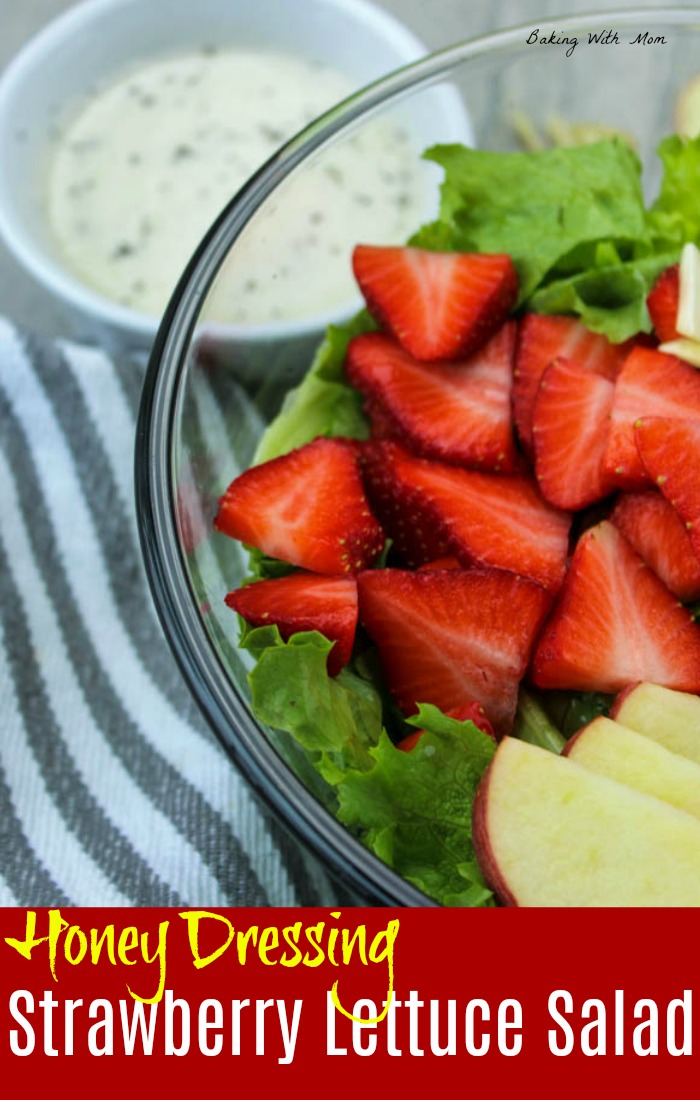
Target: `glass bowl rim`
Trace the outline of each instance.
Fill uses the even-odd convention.
[[[219,741],[256,792],[331,872],[362,894],[383,905],[432,906],[437,904],[367,849],[325,809],[298,779],[264,735],[226,672],[200,618],[178,542],[171,468],[173,432],[191,338],[201,305],[225,257],[252,216],[281,182],[314,152],[359,119],[365,119],[384,104],[448,75],[456,65],[477,57],[493,56],[523,42],[522,33],[538,27],[538,34],[584,32],[603,25],[680,24],[700,20],[700,7],[694,6],[655,7],[599,11],[558,19],[537,19],[456,43],[400,68],[342,101],[287,142],[232,198],[205,235],[178,282],[159,327],[146,370],[137,425],[135,452],[135,487],[137,519],[146,573],[161,624],[184,678]]]

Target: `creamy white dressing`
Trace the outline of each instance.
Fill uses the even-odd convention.
[[[50,223],[58,251],[74,274],[97,291],[126,306],[151,315],[161,314],[187,261],[214,218],[250,175],[290,136],[354,89],[347,76],[294,55],[207,49],[149,62],[102,89],[96,90],[60,134],[48,175],[47,199]],[[357,240],[400,240],[421,217],[423,204],[421,176],[405,132],[395,124],[378,120],[325,156],[321,165],[309,171],[274,220],[274,237],[269,249],[257,247],[217,287],[207,314],[219,320],[243,324],[302,317],[314,301],[318,311],[343,303],[352,289],[346,265],[337,262]],[[304,283],[298,278],[299,264],[304,263]]]

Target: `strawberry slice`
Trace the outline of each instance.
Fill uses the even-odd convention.
[[[241,615],[252,627],[277,625],[283,640],[287,641],[295,633],[316,630],[335,643],[328,656],[328,671],[331,676],[336,676],[351,658],[358,616],[357,584],[353,577],[330,577],[301,571],[284,577],[255,582],[230,593],[225,597],[226,604]]]
[[[683,523],[672,505],[658,492],[652,490],[645,492],[620,494],[610,519],[645,561],[679,600],[686,602],[700,598],[700,561],[694,553],[689,535]]]
[[[315,572],[332,574],[353,573],[368,566],[380,552],[384,543],[383,531],[370,511],[357,465],[357,443],[347,440],[319,438],[287,454],[249,469],[233,481],[221,499],[215,525],[217,530],[256,548],[268,555]]]
[[[418,567],[419,571],[450,570],[461,569],[462,567],[460,563],[456,557],[450,555],[426,563]]]
[[[687,532],[696,557],[700,558],[700,480],[697,473],[700,468],[700,421],[695,419],[690,420],[670,419],[652,416],[643,419],[635,425],[635,437],[645,469],[679,516]]]
[[[370,422],[370,434],[372,439],[391,439],[396,437],[397,429],[396,423],[386,411],[375,401],[371,399],[366,399],[363,406],[365,414]]]
[[[579,541],[557,603],[536,648],[530,675],[538,687],[615,693],[631,682],[646,681],[687,692],[700,692],[700,628],[693,623],[690,613],[683,608],[612,523],[605,521],[585,532]]]
[[[506,318],[517,297],[518,287],[516,272],[509,256],[501,255],[434,252],[417,248],[358,245],[353,252],[353,270],[371,313],[381,323],[387,327],[406,350],[417,359],[428,360],[450,359],[468,355],[488,340]]]
[[[363,445],[361,453],[361,466],[364,483],[372,509],[393,543],[393,548],[407,565],[414,567],[453,557],[452,545],[448,534],[438,522],[419,484],[412,482],[411,456],[397,443],[388,440],[369,442]],[[421,463],[419,469],[432,468],[433,464],[423,460],[413,459]]]
[[[697,370],[674,356],[644,347],[637,347],[628,355],[617,381],[611,416],[611,429],[604,469],[619,488],[635,489],[647,487],[649,480],[638,451],[634,431],[635,421],[643,417],[685,418],[700,419],[700,375]]]
[[[523,476],[502,476],[461,469],[411,456],[395,443],[377,442],[363,445],[363,470],[370,500],[400,554],[409,565],[419,565],[453,554],[465,566],[473,565],[502,569],[530,578],[548,588],[557,589],[563,579],[568,549],[569,515],[555,509],[543,500],[531,479]]]
[[[432,703],[445,712],[475,701],[481,704],[499,736],[511,729],[517,701],[518,684],[526,668],[534,637],[551,600],[542,588],[526,580],[497,570],[449,571],[417,573],[390,569],[362,572],[358,578],[360,620],[377,645],[387,682],[399,708],[408,715],[416,712],[418,703]]]
[[[519,330],[514,373],[513,403],[515,421],[520,439],[526,449],[532,451],[532,425],[534,405],[542,375],[551,362],[558,358],[565,358],[577,366],[611,380],[615,379],[629,351],[628,345],[613,345],[604,336],[590,332],[579,320],[568,316],[528,314],[522,319]]]
[[[475,701],[471,701],[461,706],[453,709],[445,715],[458,721],[470,721],[495,741],[496,735],[492,725],[488,719],[483,706]],[[399,750],[406,752],[411,751],[426,731],[419,729],[399,740],[397,746]]]
[[[647,306],[655,332],[660,342],[664,343],[680,338],[676,325],[680,293],[680,285],[679,264],[674,264],[666,269],[660,274],[647,298]]]
[[[606,496],[612,490],[612,484],[604,469],[609,430],[609,418],[615,390],[613,382],[568,360],[558,359],[548,366],[542,376],[534,408],[533,431],[535,458],[535,472],[540,490],[547,501],[561,509],[579,510]]]
[[[403,441],[412,452],[452,463],[495,470],[513,471],[515,451],[511,422],[512,361],[516,330],[514,321],[503,325],[485,347],[464,362],[423,364],[412,357],[392,339],[378,332],[356,336],[349,345],[345,371],[350,381],[371,403],[371,409],[379,407],[394,426],[391,435]]]

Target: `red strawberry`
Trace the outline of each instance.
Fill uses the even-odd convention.
[[[551,600],[540,586],[499,570],[448,571],[415,573],[390,569],[367,571],[357,577],[361,621],[377,645],[389,688],[397,703],[406,714],[415,713],[418,703],[432,703],[445,712],[475,701],[481,704],[499,736],[511,729],[517,701],[518,685],[526,667],[534,637]]]
[[[492,725],[486,716],[486,712],[481,704],[472,701],[447,712],[447,716],[458,721],[470,721],[495,741],[496,735]],[[407,752],[413,749],[426,731],[419,729],[401,739],[397,746],[402,751]]]
[[[336,676],[351,658],[358,615],[357,586],[353,577],[329,577],[300,571],[281,578],[260,581],[243,587],[225,596],[226,604],[237,612],[253,627],[276,624],[285,642],[295,633],[316,630],[335,643],[328,656],[329,675]]]
[[[515,459],[511,414],[512,361],[516,329],[515,322],[503,326],[484,348],[460,363],[421,363],[406,352],[392,339],[380,333],[363,334],[351,340],[346,361],[346,372],[352,384],[370,400],[373,411],[378,405],[394,428],[389,434],[400,439],[415,453],[457,464],[512,472]]]
[[[609,434],[609,417],[614,395],[614,383],[568,360],[557,359],[546,369],[541,380],[534,408],[533,433],[535,456],[535,470],[539,488],[546,500],[561,509],[578,510],[595,502],[611,491],[612,485],[603,468]]]
[[[674,508],[685,528],[696,556],[700,559],[700,480],[698,473],[700,466],[700,420],[668,419],[654,416],[643,419],[635,425],[635,435],[641,459],[648,474]]]
[[[557,589],[563,577],[568,549],[569,515],[554,509],[542,499],[533,482],[522,476],[502,476],[460,469],[410,456],[398,444],[378,442],[364,445],[363,468],[369,496],[399,554],[412,566],[454,554],[464,566],[474,565],[503,569],[529,578],[548,588]]]
[[[318,573],[354,573],[370,564],[383,548],[384,534],[370,511],[357,466],[357,446],[353,441],[319,438],[285,455],[249,469],[232,482],[221,500],[215,523],[216,529],[260,550],[265,554]]]
[[[673,594],[684,602],[700,599],[700,561],[694,553],[688,532],[674,508],[659,492],[652,490],[646,492],[621,494],[610,517],[613,522],[643,559],[656,573]]]
[[[700,630],[683,607],[610,522],[605,521],[584,533],[579,541],[555,609],[540,638],[532,663],[532,680],[538,687],[615,693],[631,682],[648,681],[687,692],[700,692]]]
[[[390,415],[375,401],[367,398],[364,403],[364,411],[370,423],[371,433],[371,438],[380,440],[385,439],[391,439],[396,437],[397,427]]]
[[[418,729],[402,738],[397,744],[396,747],[403,752],[409,752],[413,749],[424,734],[425,730]]]
[[[590,332],[579,320],[568,316],[528,314],[522,319],[519,330],[515,364],[513,397],[515,421],[521,441],[529,452],[532,448],[532,421],[534,405],[540,382],[545,369],[556,358],[565,358],[577,366],[611,380],[615,379],[629,350],[628,345],[613,345],[602,335]]]
[[[418,729],[402,738],[397,744],[396,747],[400,750],[406,752],[411,752],[425,732],[424,730]]]
[[[418,567],[418,571],[453,570],[462,568],[457,558],[453,556],[447,556],[426,563]]]
[[[392,332],[406,350],[417,359],[428,360],[450,359],[468,355],[488,340],[506,318],[517,297],[518,289],[516,272],[509,255],[496,255],[436,252],[410,247],[385,247],[358,245],[353,252],[353,270],[371,313]]]
[[[636,420],[643,417],[685,418],[700,419],[700,375],[697,370],[673,356],[644,347],[636,347],[629,355],[617,380],[611,416],[611,430],[604,468],[619,487],[633,489],[647,487],[649,480],[638,452],[635,439],[634,426]]]
[[[681,337],[676,328],[680,290],[679,265],[675,264],[663,270],[656,281],[652,290],[647,298],[647,306],[655,332],[660,342],[672,341]]]
[[[393,548],[409,566],[428,565],[435,561],[453,556],[449,537],[437,523],[432,510],[428,508],[420,487],[411,483],[410,455],[399,445],[390,441],[374,441],[363,445],[361,460],[363,478],[371,506],[393,543]],[[433,465],[423,461],[424,466]]]

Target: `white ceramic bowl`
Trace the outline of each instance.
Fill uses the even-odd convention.
[[[56,131],[79,107],[91,90],[142,61],[211,43],[245,49],[266,48],[320,60],[348,75],[358,88],[426,53],[423,44],[395,19],[365,0],[196,0],[85,0],[51,23],[16,56],[0,79],[0,231],[12,253],[40,283],[62,301],[68,320],[77,336],[148,347],[157,331],[158,319],[119,305],[86,286],[67,269],[54,244],[47,222],[45,193],[47,170]],[[451,118],[442,129],[438,101],[436,115],[408,123],[419,143],[468,138],[466,117],[450,89],[436,89]]]

